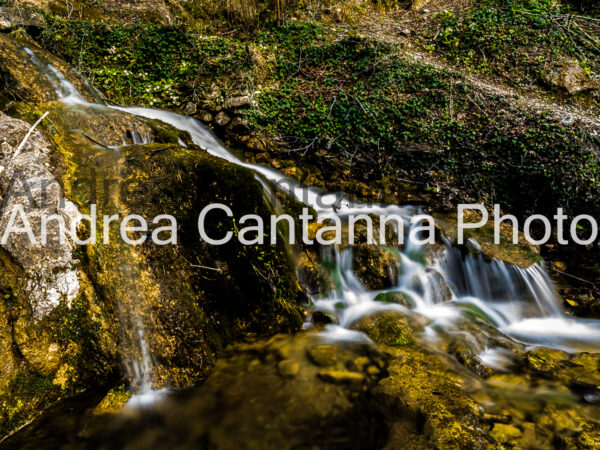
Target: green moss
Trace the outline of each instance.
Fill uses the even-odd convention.
[[[387,311],[378,313],[360,320],[354,325],[355,328],[365,333],[375,342],[382,345],[401,346],[409,345],[414,343],[413,334],[422,329],[422,323],[415,321],[412,317],[393,311]]]
[[[127,402],[130,399],[131,395],[130,391],[124,386],[119,386],[110,390],[97,406],[94,408],[93,413],[96,414],[107,414],[114,413],[120,410]]]
[[[25,423],[38,414],[42,409],[58,399],[60,391],[52,382],[49,378],[26,370],[21,370],[15,374],[9,386],[9,394],[0,396],[0,435],[5,435],[10,431]]]
[[[384,292],[377,295],[374,300],[382,303],[399,304],[407,307],[408,308],[414,308],[415,304],[414,300],[406,294],[400,292],[390,291],[388,292]]]
[[[401,330],[396,336],[393,341],[390,345],[395,346],[402,346],[409,345],[413,343],[412,337],[405,331]]]
[[[220,91],[231,97],[245,91],[255,92],[256,106],[244,112],[253,132],[276,140],[305,166],[316,167],[324,179],[339,188],[345,177],[355,182],[356,175],[331,175],[327,157],[335,156],[354,173],[365,173],[372,182],[385,179],[394,186],[389,192],[407,202],[422,197],[430,200],[451,195],[459,201],[474,200],[502,204],[505,211],[522,217],[536,213],[553,215],[558,205],[569,205],[567,215],[598,213],[600,168],[588,141],[596,139],[575,128],[566,128],[546,117],[508,106],[499,97],[481,95],[459,74],[407,60],[398,46],[345,34],[332,34],[317,24],[289,22],[284,26],[250,34],[237,33],[227,36],[203,36],[183,27],[160,27],[142,24],[121,26],[58,19],[38,38],[44,45],[73,62],[81,63],[82,69],[112,101],[125,104],[132,103],[183,110],[188,100],[218,109],[223,101]],[[474,9],[456,14],[473,14],[485,7],[490,21],[499,14],[518,15],[515,8],[477,5]],[[397,179],[414,181],[418,192],[406,193]],[[532,27],[530,32],[544,39],[559,39]],[[542,9],[539,18],[527,16],[527,21],[552,21]],[[501,53],[513,55],[498,40],[490,39]],[[518,26],[506,39],[522,38]],[[493,23],[489,27],[481,26],[477,30],[496,29]],[[536,192],[536,196],[523,196],[522,192]],[[483,45],[474,40],[472,45],[478,49]],[[303,181],[315,183],[315,176]]]

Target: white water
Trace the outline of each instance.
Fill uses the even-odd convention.
[[[139,273],[138,268],[128,263],[128,253],[121,249],[123,262],[118,269],[121,274],[124,283],[130,295],[127,304],[119,304],[119,312],[123,330],[123,339],[128,342],[129,350],[123,357],[123,363],[132,386],[136,391],[136,395],[129,401],[134,405],[142,405],[153,402],[164,390],[159,391],[153,390],[153,384],[152,375],[154,366],[146,338],[146,332],[142,318],[137,308],[145,301],[138,293]],[[77,106],[95,107],[99,109],[107,107],[87,102],[73,84],[63,76],[60,71],[50,64],[45,62],[34,52],[25,46],[25,51],[30,57],[32,63],[45,75],[52,85],[58,99],[64,104],[75,111]],[[144,144],[149,142],[149,138],[143,135],[133,126],[129,137],[133,144]],[[82,111],[83,114],[89,114],[89,111]]]
[[[396,230],[405,233],[407,245],[397,249],[401,260],[398,277],[390,291],[402,292],[414,301],[414,311],[428,318],[432,322],[426,329],[425,336],[435,340],[437,327],[452,329],[455,323],[463,317],[462,311],[466,306],[478,309],[501,331],[526,344],[552,346],[570,351],[585,350],[600,350],[600,322],[570,318],[562,312],[553,285],[543,267],[537,264],[524,269],[499,261],[486,262],[481,256],[464,255],[449,242],[445,243],[445,251],[424,265],[424,249],[410,240],[408,230]],[[194,143],[216,157],[252,170],[301,202],[314,208],[321,218],[337,216],[343,220],[350,214],[398,215],[408,223],[420,210],[411,206],[369,204],[352,202],[340,193],[328,193],[314,188],[302,186],[274,169],[244,162],[229,152],[202,123],[193,118],[165,111],[140,107],[129,108],[115,106],[111,108],[141,117],[162,121],[190,134]],[[329,325],[321,335],[333,340],[365,340],[365,336],[348,328],[357,320],[376,311],[394,309],[407,312],[406,307],[374,301],[379,292],[367,291],[352,271],[352,247],[327,249],[323,257],[331,259],[338,284],[335,292],[326,297],[313,299],[316,308],[335,314],[340,325]],[[56,94],[69,104],[88,104],[77,91],[58,71],[53,70],[60,87]],[[485,348],[480,358],[482,362],[501,367],[506,360],[501,350]],[[144,378],[150,368],[143,364],[137,377]],[[442,294],[450,289],[450,300]],[[140,339],[145,349],[144,337],[140,334]]]
[[[570,350],[600,348],[600,325],[598,321],[583,320],[567,317],[562,311],[552,283],[542,266],[536,265],[524,269],[499,261],[486,262],[481,256],[463,255],[447,241],[444,253],[429,265],[420,263],[424,249],[410,241],[407,231],[405,248],[400,251],[401,263],[401,274],[390,291],[400,291],[415,301],[415,311],[444,327],[452,327],[453,321],[462,318],[460,305],[470,304],[481,310],[501,331],[526,344],[550,346]],[[191,134],[194,143],[213,155],[255,171],[298,200],[316,210],[320,217],[339,216],[342,220],[351,214],[398,215],[407,223],[420,211],[410,206],[353,203],[340,193],[326,193],[314,188],[301,186],[275,169],[243,162],[233,155],[196,119],[157,109],[115,107],[120,110],[142,117],[159,120]],[[333,295],[313,299],[316,308],[338,315],[339,327],[347,328],[360,318],[380,310],[407,310],[402,306],[382,303],[374,300],[379,292],[367,291],[352,271],[352,249],[336,247],[328,256],[335,265],[334,277],[341,282]],[[452,294],[450,303],[441,298],[440,278],[444,280]],[[336,326],[328,326],[328,336],[334,340],[347,335]],[[336,308],[341,303],[346,307]]]

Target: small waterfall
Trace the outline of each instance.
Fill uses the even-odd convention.
[[[480,255],[464,255],[448,241],[444,243],[445,250],[430,265],[422,262],[426,260],[425,249],[409,237],[409,230],[405,230],[405,247],[397,248],[401,261],[400,275],[392,290],[406,295],[414,301],[414,311],[446,326],[462,317],[461,305],[470,304],[482,311],[500,330],[525,343],[552,346],[569,350],[590,346],[600,347],[600,323],[566,317],[561,309],[553,285],[543,267],[537,264],[524,269],[499,261],[487,261]],[[299,201],[314,208],[321,218],[340,217],[343,221],[348,215],[365,214],[402,217],[405,223],[420,212],[416,207],[351,202],[341,193],[327,193],[315,188],[302,186],[274,169],[243,162],[233,155],[196,119],[157,109],[113,107],[120,110],[143,117],[162,121],[191,134],[194,143],[213,155],[235,164],[251,169]],[[315,307],[336,315],[340,326],[329,326],[329,338],[357,339],[347,328],[363,316],[382,310],[407,310],[404,306],[379,302],[374,299],[380,292],[368,291],[352,271],[352,248],[337,246],[333,249],[326,249],[323,257],[331,262],[334,268],[333,278],[339,281],[335,292],[324,298],[312,298]]]
[[[63,76],[59,70],[51,64],[43,62],[37,54],[27,47],[24,47],[25,52],[29,55],[33,64],[45,75],[52,85],[59,100],[67,105],[82,104],[88,104],[73,84]]]
[[[537,264],[524,269],[499,261],[487,261],[480,255],[464,254],[448,241],[444,242],[444,250],[427,263],[428,256],[425,248],[410,238],[409,229],[396,231],[405,233],[405,246],[395,248],[400,258],[399,276],[390,291],[397,291],[409,297],[414,303],[413,310],[444,326],[451,326],[452,321],[461,318],[463,305],[472,305],[480,310],[502,331],[528,344],[541,344],[569,350],[582,347],[582,340],[597,349],[600,344],[600,322],[568,318],[562,311],[551,282],[543,267]],[[339,217],[344,221],[350,214],[366,214],[402,217],[406,223],[421,211],[416,207],[352,202],[341,193],[327,193],[315,188],[302,186],[274,169],[244,162],[229,152],[199,120],[166,111],[148,108],[111,106],[111,108],[149,119],[159,120],[189,133],[194,143],[216,157],[252,170],[279,188],[299,201],[315,209],[321,218]],[[348,329],[357,319],[377,311],[393,309],[407,312],[406,306],[378,302],[374,299],[381,291],[369,291],[362,284],[352,270],[353,247],[336,246],[324,250],[323,258],[331,261],[337,288],[329,296],[312,299],[316,308],[336,314],[340,326],[330,326],[327,332],[331,338],[362,339]],[[60,94],[65,101],[85,103],[74,87],[57,71],[49,70],[58,81]],[[134,378],[142,381],[151,370],[151,358],[142,357],[138,365],[133,365]],[[143,327],[137,324],[139,342],[142,356],[146,354]],[[131,136],[134,143],[144,143],[144,138],[135,135],[135,129]]]
[[[103,259],[114,268],[119,278],[119,283],[108,282],[112,295],[117,297],[122,339],[123,364],[130,382],[131,387],[137,395],[131,401],[140,404],[152,400],[158,391],[153,391],[153,376],[154,366],[147,339],[147,318],[149,314],[143,294],[140,290],[140,285],[145,282],[143,271],[140,267],[133,247],[121,243],[119,231],[111,226],[111,243],[103,252]],[[33,63],[47,78],[53,87],[59,101],[70,108],[70,113],[89,114],[89,110],[73,108],[78,105],[99,108],[106,108],[105,106],[88,103],[73,84],[69,81],[53,65],[46,63],[29,48],[24,48]],[[110,179],[117,179],[120,165],[120,156],[119,147],[103,147],[98,150],[96,169],[105,175],[111,173]],[[133,123],[131,130],[124,137],[124,145],[131,143],[135,145],[150,143],[150,136],[141,133]],[[111,213],[121,213],[125,210],[117,190],[106,201]]]

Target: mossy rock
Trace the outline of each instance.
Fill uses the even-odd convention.
[[[364,244],[360,244],[353,248],[353,256],[352,267],[355,274],[368,290],[379,290],[392,287],[398,276],[398,268],[400,261],[398,257],[390,250],[372,245]]]
[[[18,38],[10,35],[0,33],[0,87],[10,90],[10,100],[25,101],[36,103],[43,103],[57,99],[55,88],[46,75],[39,70],[32,61],[31,55],[25,51],[24,47],[31,48],[39,59],[45,63],[51,64],[63,73],[76,87],[87,101],[97,101],[98,97],[96,92],[90,88],[84,80],[62,60],[40,49],[35,42],[31,40],[25,35]]]
[[[299,256],[297,261],[298,267],[298,279],[304,290],[309,296],[326,296],[336,288],[334,281],[329,270],[322,262],[314,249],[305,249]]]
[[[415,301],[411,297],[404,293],[396,291],[389,291],[380,293],[376,296],[374,300],[381,303],[398,304],[410,309],[415,308]]]
[[[417,316],[408,315],[395,311],[383,311],[363,318],[353,325],[354,329],[361,331],[366,334],[376,343],[392,346],[405,346],[413,343],[415,333],[423,330],[424,321]]]
[[[483,410],[477,402],[473,400],[463,387],[463,377],[436,356],[415,346],[387,346],[383,348],[390,358],[387,368],[388,376],[380,382],[374,392],[376,400],[387,410],[400,411],[395,418],[396,426],[392,426],[388,444],[388,448],[401,448],[408,442],[420,442],[422,447],[457,448],[489,448],[495,443],[482,429]]]
[[[487,260],[500,260],[523,268],[527,268],[542,261],[539,248],[527,242],[522,232],[518,232],[519,244],[515,245],[512,242],[512,227],[504,222],[500,228],[500,245],[495,245],[494,240],[494,225],[493,220],[489,220],[482,228],[464,230],[465,244],[471,238],[478,245],[464,245],[466,252],[477,254],[482,253]],[[457,220],[457,213],[433,213],[437,226],[444,235],[456,240],[458,235]],[[465,214],[465,223],[478,222],[481,218],[477,213],[467,210]]]
[[[369,399],[368,389],[385,375],[383,355],[368,345],[331,344],[332,353],[336,358],[336,365],[327,367],[314,364],[307,354],[307,350],[327,344],[313,334],[300,333],[292,336],[276,336],[271,339],[238,346],[219,360],[213,371],[204,382],[193,388],[165,397],[159,402],[139,410],[128,410],[115,417],[113,431],[107,435],[98,415],[85,429],[89,442],[99,442],[103,445],[137,447],[141,441],[143,446],[185,447],[191,440],[222,448],[237,448],[241,447],[278,449],[294,447],[305,448],[319,447],[331,441],[344,448],[380,448],[385,444],[386,432],[385,419],[374,402]],[[149,430],[147,423],[148,418],[159,425]],[[83,434],[81,428],[76,428],[70,432],[75,436]],[[173,407],[178,411],[176,421],[172,415]],[[215,404],[223,405],[216,412]],[[40,430],[39,435],[44,436],[44,430]]]
[[[131,397],[131,392],[124,386],[119,386],[110,390],[97,406],[93,409],[93,413],[98,415],[116,413],[126,404]]]

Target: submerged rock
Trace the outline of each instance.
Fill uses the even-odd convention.
[[[382,376],[380,370],[384,365],[381,354],[368,345],[333,344],[334,351],[342,354],[338,359],[342,369],[324,369],[313,364],[306,353],[309,348],[323,344],[323,340],[313,335],[300,334],[296,336],[278,336],[270,340],[237,347],[234,351],[218,362],[213,372],[201,386],[173,395],[140,411],[130,410],[116,416],[96,416],[87,421],[88,439],[80,442],[94,445],[111,446],[119,442],[132,449],[158,445],[170,447],[263,448],[270,449],[324,447],[328,442],[337,447],[350,448],[379,448],[384,444],[386,435],[383,415],[379,412],[376,404],[369,401],[365,391]],[[108,420],[114,432],[105,435],[103,428]],[[149,418],[157,425],[148,430],[146,423]],[[377,375],[369,368],[377,368]],[[354,364],[359,358],[361,365]]]

